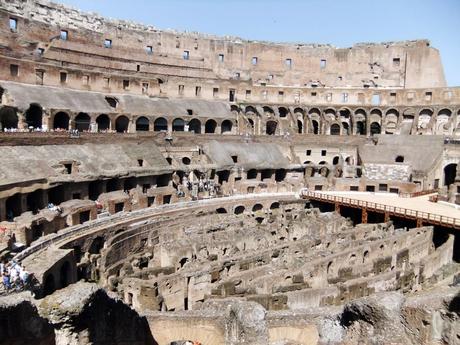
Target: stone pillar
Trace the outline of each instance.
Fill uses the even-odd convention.
[[[339,203],[335,203],[335,213],[336,211],[339,215],[340,213],[341,208]]]
[[[5,202],[6,204],[6,199],[2,198],[4,199],[0,199],[0,221],[2,221],[6,220],[6,207]]]
[[[18,111],[17,113],[18,121],[18,129],[23,130],[23,129],[27,129],[27,125],[25,117],[25,114],[22,112]]]
[[[390,220],[390,216],[389,212],[385,212],[384,215],[384,222],[389,222]]]
[[[366,208],[363,208],[362,211],[361,223],[363,224],[367,224],[368,222],[368,213]]]
[[[418,228],[423,226],[423,220],[421,218],[417,218],[416,223],[416,227]]]

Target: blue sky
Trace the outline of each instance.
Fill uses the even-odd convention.
[[[150,24],[162,29],[167,28],[223,35],[239,36],[246,39],[284,42],[329,43],[339,47],[347,47],[359,42],[377,42],[426,38],[431,41],[431,45],[440,50],[448,86],[460,86],[460,0],[281,0],[137,0],[54,0],[83,10],[96,12],[107,17],[131,20],[145,24]]]

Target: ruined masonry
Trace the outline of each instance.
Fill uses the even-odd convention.
[[[32,292],[0,291],[0,344],[75,345],[257,345],[460,344],[460,168],[460,88],[447,86],[439,53],[427,40],[357,44],[345,49],[323,44],[296,44],[250,41],[239,38],[177,32],[124,21],[116,21],[43,0],[1,0],[0,9],[0,258],[19,262],[37,278]]]

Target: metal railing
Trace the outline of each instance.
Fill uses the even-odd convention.
[[[322,201],[327,201],[353,207],[362,208],[372,211],[387,213],[407,218],[420,219],[428,223],[432,223],[442,225],[448,227],[460,228],[460,218],[450,217],[428,212],[419,211],[411,209],[383,204],[379,203],[360,200],[351,198],[311,191],[301,190],[301,196]]]

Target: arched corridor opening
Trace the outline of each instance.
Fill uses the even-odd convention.
[[[201,122],[197,119],[192,119],[189,123],[189,132],[192,132],[196,134],[201,134]]]
[[[161,131],[166,131],[168,130],[168,126],[167,121],[165,118],[160,117],[160,118],[155,119],[154,124],[154,131],[158,132]]]
[[[333,135],[340,135],[340,126],[337,124],[332,124],[330,128],[330,134]]]
[[[18,117],[15,110],[13,108],[9,107],[4,107],[0,109],[0,131],[6,129],[17,128],[18,126]]]
[[[6,211],[6,215],[8,220],[12,222],[13,218],[18,216],[22,213],[21,200],[21,194],[17,193],[7,199],[5,205]]]
[[[185,124],[184,120],[180,118],[177,118],[173,120],[172,127],[172,131],[175,132],[183,132],[185,128]]]
[[[126,133],[128,130],[129,123],[129,119],[126,116],[122,115],[116,119],[115,126],[117,134],[118,133]]]
[[[269,135],[275,135],[276,133],[278,123],[275,121],[268,121],[266,124],[266,134]]]
[[[456,181],[455,180],[457,172],[457,164],[452,163],[452,164],[447,165],[444,169],[444,185],[447,186],[448,186]]]
[[[212,120],[207,120],[205,124],[205,133],[211,133],[209,134],[215,133],[215,132],[217,125],[216,121]]]
[[[89,115],[85,113],[80,113],[76,116],[75,121],[75,129],[76,129],[81,132],[88,131],[89,131],[90,127],[91,119]]]
[[[229,120],[224,120],[221,125],[221,132],[222,134],[227,133],[231,133],[233,127],[233,123]]]
[[[302,121],[298,120],[297,119],[298,134],[302,134],[303,132],[303,125]]]
[[[366,134],[365,123],[363,121],[360,121],[356,122],[356,134],[360,135],[364,135]]]
[[[43,127],[42,126],[42,120],[43,112],[42,108],[39,104],[33,103],[26,112],[25,114],[26,122],[28,127],[39,128]]]
[[[370,126],[370,133],[371,135],[380,134],[381,132],[381,128],[380,124],[376,122],[372,122]]]
[[[109,130],[110,126],[110,120],[107,114],[102,114],[97,117],[96,121],[99,133],[100,132]]]
[[[70,119],[68,114],[64,112],[57,112],[59,113],[55,114],[53,124],[53,129],[56,130],[68,130],[69,128],[69,121]]]
[[[319,125],[317,121],[316,120],[312,120],[313,132],[313,134],[319,134]]]
[[[149,121],[147,117],[141,116],[136,121],[136,131],[149,131],[150,127]]]
[[[71,267],[69,262],[68,261],[64,261],[66,262],[61,266],[60,271],[60,288],[64,288],[68,286],[71,282]]]
[[[52,294],[56,289],[55,281],[54,276],[53,274],[48,274],[45,279],[44,282],[44,286],[43,291],[45,296],[48,295]]]

